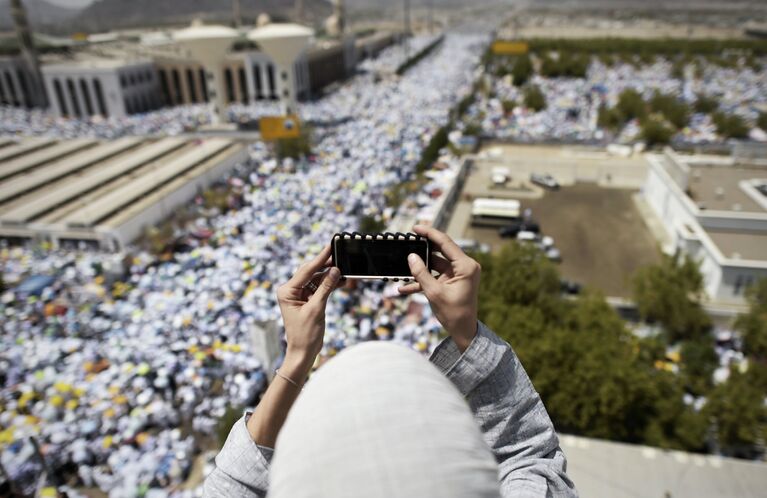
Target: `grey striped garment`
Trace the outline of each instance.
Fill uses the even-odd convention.
[[[543,404],[513,350],[480,322],[477,336],[462,355],[452,339],[443,340],[427,362],[414,351],[389,343],[367,343],[347,349],[316,372],[296,401],[277,440],[276,450],[255,445],[246,430],[246,416],[235,424],[216,460],[216,467],[204,483],[204,496],[210,497],[335,498],[577,497],[577,491],[566,473],[566,461],[553,426]]]

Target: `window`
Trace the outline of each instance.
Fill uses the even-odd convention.
[[[209,97],[207,83],[207,73],[201,67],[199,70],[199,77],[201,84],[201,89],[202,97],[204,102],[209,102]]]
[[[105,103],[102,86],[100,80],[94,78],[93,82],[96,95],[96,98],[99,109],[100,114],[105,117],[109,116]]]
[[[247,82],[246,73],[244,67],[240,67],[238,71],[239,77],[239,81],[241,93],[241,101],[243,104],[247,104],[249,100],[249,94]]]
[[[163,70],[159,70],[160,77],[160,81],[163,98],[168,105],[172,105],[173,101],[170,89],[168,77],[167,72]]]
[[[81,117],[82,115],[79,101],[74,82],[71,78],[67,80],[67,89],[69,93],[72,103],[73,110],[73,114],[77,117]]]
[[[179,104],[184,102],[184,99],[181,87],[180,75],[178,69],[173,69],[172,72],[173,85],[175,94],[175,104]]]
[[[227,103],[231,103],[235,100],[234,85],[233,77],[232,72],[230,68],[226,68],[224,73],[225,77],[226,92],[227,99]]]
[[[253,65],[253,71],[255,91],[255,100],[262,100],[263,98],[262,82],[261,75],[260,64]]]
[[[87,83],[85,79],[80,79],[80,85],[81,91],[83,95],[84,105],[88,116],[92,116],[94,113],[90,93]]]
[[[69,114],[68,108],[61,84],[58,78],[53,80],[54,90],[56,95],[59,108],[62,116],[68,116]]]
[[[267,67],[267,78],[269,90],[269,98],[274,100],[277,99],[275,79],[274,67],[271,63]]]
[[[8,88],[10,99],[9,99],[12,104],[16,106],[20,104],[17,94],[14,82],[10,71],[5,70],[5,75],[6,87]]]
[[[195,82],[193,70],[188,68],[186,71],[186,76],[189,93],[191,102],[199,102]]]

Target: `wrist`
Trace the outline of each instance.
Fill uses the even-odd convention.
[[[287,376],[301,385],[308,375],[314,363],[316,356],[307,351],[301,350],[296,350],[288,347],[286,354],[280,369],[280,373]]]
[[[461,353],[463,353],[470,345],[476,336],[478,331],[478,321],[476,317],[473,317],[456,323],[447,331],[452,338]]]

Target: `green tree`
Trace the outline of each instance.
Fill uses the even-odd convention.
[[[684,79],[685,63],[681,60],[674,62],[670,71],[670,77],[677,79]]]
[[[365,233],[376,233],[381,232],[385,230],[385,226],[379,217],[368,215],[366,215],[360,218],[360,232]]]
[[[515,101],[513,100],[502,100],[501,103],[503,109],[506,114],[511,113],[516,106],[517,105]]]
[[[695,112],[706,114],[709,114],[717,110],[719,106],[719,103],[717,99],[713,97],[701,94],[697,96],[697,98],[694,107]]]
[[[712,376],[714,371],[718,365],[718,358],[715,352],[713,339],[710,335],[691,340],[683,341],[681,347],[681,374],[685,385],[688,391],[698,396],[704,395],[709,391],[712,386]]]
[[[749,128],[745,121],[740,116],[733,114],[726,114],[722,112],[716,112],[712,115],[712,119],[717,129],[717,133],[726,138],[746,138],[749,132]]]
[[[626,89],[619,94],[618,100],[616,107],[626,121],[637,118],[643,118],[647,115],[646,105],[640,93],[633,89]]]
[[[661,145],[668,144],[673,136],[674,130],[667,125],[665,121],[656,117],[651,117],[644,119],[641,123],[640,136],[646,143],[648,147],[652,147],[656,145]]]
[[[682,340],[691,340],[703,337],[709,330],[711,326],[710,320],[702,308],[700,302],[703,296],[703,279],[697,263],[687,255],[683,257],[678,253],[673,256],[663,255],[660,263],[642,268],[636,272],[632,280],[634,300],[643,319],[660,323],[670,344]]]
[[[525,106],[531,109],[536,112],[538,112],[546,108],[546,99],[543,93],[538,86],[534,85],[529,85],[525,90],[524,94],[524,98]]]
[[[527,83],[534,72],[533,64],[529,55],[525,54],[516,59],[511,72],[513,79],[514,85],[521,87]]]
[[[747,290],[746,295],[749,306],[749,312],[738,317],[735,324],[736,329],[739,330],[742,335],[744,343],[744,353],[763,363],[767,362],[767,277],[759,281]]]
[[[682,401],[683,389],[677,376],[653,367],[655,351],[645,356],[642,341],[635,338],[601,294],[588,291],[573,302],[561,297],[558,270],[537,248],[513,242],[505,246],[495,255],[476,255],[483,267],[479,301],[480,318],[513,346],[559,430],[582,435],[698,451],[703,448],[705,421]]]
[[[219,420],[217,425],[216,432],[219,445],[222,447],[226,441],[229,433],[236,422],[242,417],[243,411],[242,407],[232,407],[227,408],[226,410]]]
[[[726,455],[750,458],[754,456],[754,446],[767,437],[767,409],[764,404],[765,396],[754,381],[750,372],[744,374],[732,368],[728,380],[714,389],[708,397],[704,412],[714,423],[718,445]]]
[[[598,118],[597,123],[601,128],[616,131],[620,129],[625,123],[623,116],[616,108],[608,108],[604,106],[600,106],[598,113]]]
[[[650,109],[654,112],[662,114],[667,121],[674,125],[677,129],[681,129],[688,124],[690,115],[690,109],[688,105],[681,101],[676,96],[669,94],[663,94],[656,91],[649,102]]]
[[[757,119],[757,126],[764,131],[767,131],[767,112],[760,112]]]

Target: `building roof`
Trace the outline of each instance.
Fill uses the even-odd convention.
[[[688,189],[694,202],[700,207],[706,210],[736,211],[765,213],[765,209],[746,194],[740,185],[740,181],[755,179],[767,179],[767,168],[736,166],[691,166],[690,171]]]
[[[767,261],[767,232],[719,230],[706,229],[706,232],[719,249],[722,254],[727,258],[736,260],[741,259],[763,261]]]
[[[641,497],[664,498],[703,498],[729,496],[744,498],[764,496],[764,491],[767,487],[767,464],[708,455],[694,454],[676,451],[668,451],[657,448],[570,436],[561,436],[561,446],[568,460],[568,472],[582,497],[632,498]]]
[[[286,38],[299,37],[311,37],[314,35],[314,31],[310,28],[298,24],[288,23],[275,23],[254,29],[248,33],[248,38],[255,41],[262,39]]]

